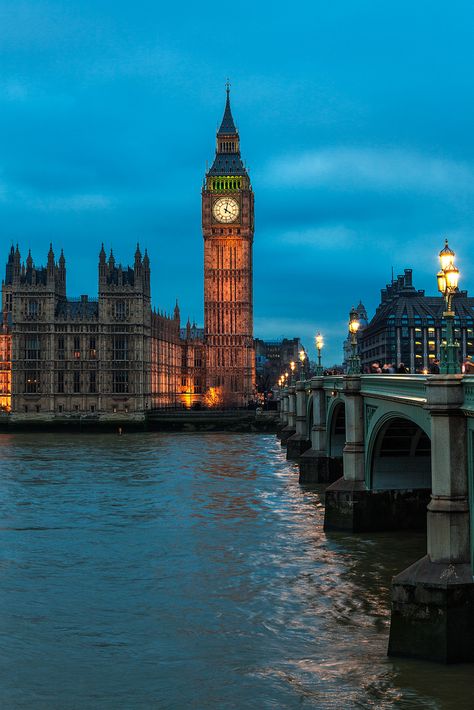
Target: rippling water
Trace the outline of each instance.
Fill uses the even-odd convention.
[[[390,576],[424,554],[425,542],[420,534],[324,535],[322,489],[301,489],[294,464],[287,463],[275,436],[150,434],[115,435],[1,435],[0,497],[0,707],[54,710],[101,708],[225,709],[350,708],[462,709],[474,707],[471,691],[473,666],[443,667],[411,661],[387,660]]]

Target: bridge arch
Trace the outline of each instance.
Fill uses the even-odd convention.
[[[333,401],[328,409],[327,422],[327,453],[329,457],[342,457],[346,439],[345,410],[345,403],[343,399],[338,398]]]
[[[366,469],[369,475],[368,487],[373,490],[384,490],[431,489],[431,444],[429,432],[423,422],[418,421],[398,411],[389,412],[379,419],[373,428],[367,448]]]

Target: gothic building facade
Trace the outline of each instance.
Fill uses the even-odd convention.
[[[253,400],[255,391],[252,284],[253,196],[249,177],[240,157],[239,135],[233,121],[228,88],[223,120],[218,132],[215,160],[205,179],[202,195],[202,220],[204,243],[204,329],[192,325],[181,328],[179,307],[170,315],[154,310],[151,301],[149,256],[136,248],[133,264],[125,267],[116,263],[112,251],[108,259],[102,246],[98,262],[98,298],[68,298],[66,291],[66,264],[63,251],[57,261],[51,245],[45,266],[35,266],[30,252],[23,263],[17,246],[11,248],[2,285],[2,325],[0,333],[0,409],[17,419],[78,417],[142,420],[150,409],[167,407],[218,406],[245,406]]]

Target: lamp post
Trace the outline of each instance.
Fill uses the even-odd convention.
[[[301,364],[301,371],[300,380],[303,381],[304,379],[304,364],[306,356],[304,349],[303,349],[299,351],[299,357]]]
[[[443,315],[446,333],[446,339],[442,341],[440,348],[440,374],[459,374],[461,371],[458,354],[459,352],[459,344],[454,337],[454,323],[455,313],[453,307],[453,295],[457,291],[460,274],[458,269],[454,264],[455,253],[449,247],[447,238],[444,247],[440,252],[439,256],[441,268],[437,275],[438,289],[445,299],[446,306]]]
[[[349,330],[351,338],[351,354],[349,361],[348,374],[353,375],[360,374],[361,370],[361,364],[360,359],[357,353],[357,335],[360,325],[357,312],[354,307],[351,309],[349,321]]]
[[[296,363],[293,361],[291,361],[290,364],[291,373],[291,377],[290,384],[293,385],[294,383],[294,372],[296,367]]]
[[[323,368],[321,364],[321,349],[323,348],[324,344],[323,336],[318,332],[315,338],[316,347],[318,356],[318,363],[315,372],[316,376],[323,376]]]

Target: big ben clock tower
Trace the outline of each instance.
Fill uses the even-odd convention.
[[[213,388],[217,398],[226,406],[245,406],[254,397],[255,367],[253,336],[253,324],[252,253],[254,226],[254,198],[248,174],[241,160],[239,135],[234,123],[230,106],[229,83],[226,87],[227,96],[224,114],[217,136],[215,159],[205,178],[202,194],[202,221],[204,244],[204,322],[207,350],[206,375],[208,389]]]

